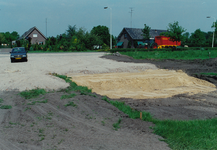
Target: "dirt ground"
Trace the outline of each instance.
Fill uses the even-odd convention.
[[[158,140],[162,138],[154,134],[150,128],[154,124],[142,121],[138,119],[130,119],[128,116],[121,112],[115,107],[102,100],[102,96],[94,94],[96,96],[82,95],[80,93],[72,92],[77,95],[73,98],[60,100],[62,95],[67,95],[70,93],[56,92],[47,93],[35,99],[27,100],[19,96],[18,92],[4,92],[1,96],[4,100],[3,105],[12,105],[12,109],[6,110],[4,109],[0,109],[0,150],[30,150],[28,149],[36,150],[48,149],[69,150],[102,150],[100,149],[113,150],[117,149],[126,150],[138,150],[145,149],[149,150],[168,149],[167,144]],[[113,124],[118,122],[119,118],[122,118],[119,130],[114,130]],[[35,101],[42,101],[47,99],[47,103],[38,103],[31,105],[29,105]],[[70,102],[74,102],[77,106],[63,106]]]
[[[149,150],[170,149],[167,144],[159,140],[163,138],[151,133],[153,132],[150,128],[154,124],[136,119],[131,119],[126,115],[113,106],[102,100],[102,96],[98,94],[94,93],[90,95],[83,95],[77,92],[66,93],[64,92],[56,92],[61,88],[69,86],[62,80],[48,74],[54,72],[61,74],[77,76],[107,73],[142,72],[148,69],[159,70],[157,68],[173,70],[182,70],[188,74],[195,77],[203,78],[217,86],[215,77],[196,76],[195,73],[204,72],[217,72],[216,67],[215,59],[207,61],[188,61],[190,62],[168,60],[166,61],[144,60],[135,60],[129,57],[125,56],[118,57],[109,55],[89,53],[73,53],[71,54],[29,54],[29,62],[10,63],[8,54],[4,54],[0,55],[0,76],[1,80],[0,85],[0,97],[4,100],[1,105],[11,105],[13,109],[0,109],[0,149],[5,150],[26,150],[30,149],[37,150],[47,149],[70,150],[74,149],[89,150],[111,150],[115,149],[126,150],[137,150],[145,149]],[[128,98],[113,98],[116,100],[125,102],[133,108],[142,111],[150,112],[155,118],[164,119],[184,120],[212,118],[217,116],[217,92],[213,91],[205,94],[201,93],[192,95],[184,94],[180,94],[165,98],[142,98],[138,99]],[[44,88],[50,92],[37,98],[27,100],[20,96],[18,90],[32,89],[37,87]],[[68,95],[73,93],[77,94],[74,98],[61,99],[61,95]],[[117,123],[121,117],[120,129],[115,130],[113,124]],[[77,106],[64,106],[72,102]]]

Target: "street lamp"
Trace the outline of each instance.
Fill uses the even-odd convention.
[[[108,9],[109,8],[110,10],[110,49],[112,49],[112,8],[109,7],[104,7],[104,9]]]
[[[212,47],[213,49],[214,43],[214,38],[215,26],[216,21],[215,17],[209,16],[206,17],[209,18],[214,18],[214,29],[213,34]]]

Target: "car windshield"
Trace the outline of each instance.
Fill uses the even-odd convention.
[[[11,51],[14,53],[21,53],[25,52],[25,48],[15,48]]]

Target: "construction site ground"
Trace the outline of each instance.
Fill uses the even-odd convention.
[[[106,55],[103,53],[58,53],[56,54],[29,54],[29,62],[24,62],[10,63],[9,54],[0,54],[0,63],[1,67],[0,74],[1,79],[0,86],[0,98],[4,100],[0,105],[11,105],[12,109],[0,109],[0,149],[6,150],[15,149],[41,149],[88,149],[124,149],[122,150],[141,149],[170,149],[165,142],[158,140],[163,138],[154,134],[150,127],[154,126],[154,124],[137,119],[131,119],[125,114],[107,102],[102,100],[102,96],[108,94],[94,91],[95,87],[88,86],[93,89],[93,94],[85,95],[79,92],[73,92],[67,93],[59,90],[67,87],[68,85],[65,81],[51,75],[55,73],[69,76],[79,84],[83,84],[75,79],[86,78],[89,83],[94,82],[105,91],[109,89],[103,85],[110,85],[110,90],[119,83],[119,89],[124,87],[121,83],[125,83],[129,87],[115,96],[114,91],[110,92],[113,95],[108,95],[109,99],[125,102],[134,109],[150,112],[155,118],[162,119],[185,120],[214,118],[217,114],[217,93],[215,89],[216,83],[216,78],[198,75],[194,73],[207,72],[216,72],[216,60],[212,59],[208,61],[183,61],[167,60],[163,61],[149,60],[135,60],[127,56],[119,56]],[[38,98],[26,99],[20,96],[20,92],[26,90],[34,89],[37,88],[44,88],[49,92],[44,95],[40,95]],[[139,89],[148,89],[143,92],[150,92],[148,97],[136,97],[134,93],[144,91]],[[143,73],[149,73],[145,82],[150,88],[139,85],[142,80]],[[171,80],[165,78],[167,76],[171,77],[176,86],[171,82],[167,87],[165,83]],[[68,95],[75,94],[73,98],[60,99],[64,95]],[[114,124],[118,122],[121,118],[120,128],[115,130]],[[169,96],[166,91],[176,91],[177,87],[182,94],[172,92]],[[155,80],[149,74],[155,74],[156,77],[163,74]],[[133,75],[131,83],[129,80],[129,74]],[[110,77],[110,81],[105,81],[104,77]],[[153,81],[159,86],[151,86]],[[132,85],[135,85],[136,90],[132,91]],[[71,102],[76,105],[65,106]],[[125,78],[121,79],[121,74],[124,74]],[[123,95],[129,91],[132,93]],[[200,81],[198,78],[206,79]],[[97,80],[93,80],[94,75]],[[165,86],[160,86],[161,82]],[[137,81],[139,86],[136,86]]]

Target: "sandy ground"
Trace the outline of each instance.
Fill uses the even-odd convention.
[[[137,72],[142,70],[151,69],[157,69],[156,65],[148,64],[136,64],[120,63],[115,61],[104,59],[98,58],[104,55],[104,53],[63,53],[53,54],[55,53],[49,54],[33,54],[29,53],[28,56],[28,62],[22,62],[10,63],[10,54],[0,54],[0,80],[1,78],[0,87],[0,91],[8,91],[12,90],[17,89],[21,91],[26,90],[37,88],[43,88],[49,90],[55,90],[60,88],[64,88],[68,86],[64,81],[50,75],[48,73],[56,73],[64,75],[69,74],[86,74],[97,73],[120,72]]]
[[[78,84],[78,85],[85,86],[89,87],[92,91],[97,93],[101,95],[105,95],[111,98],[130,98],[136,99],[159,98],[164,98],[171,97],[178,94],[191,94],[191,95],[199,93],[206,93],[211,92],[216,90],[216,86],[207,81],[202,80],[189,76],[185,73],[180,70],[176,71],[172,70],[158,69],[160,70],[148,70],[144,72],[130,73],[115,73],[99,74],[80,76],[72,76],[72,80]]]

